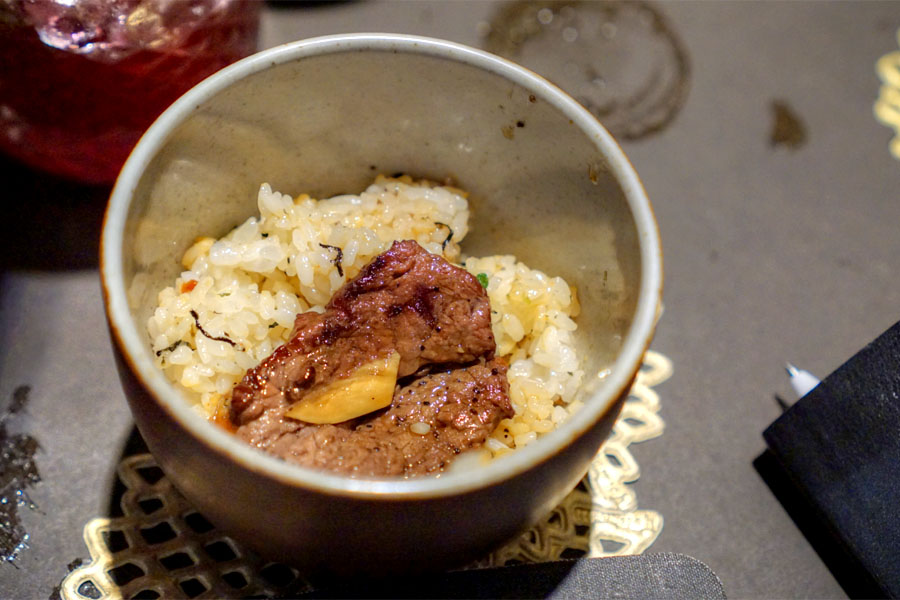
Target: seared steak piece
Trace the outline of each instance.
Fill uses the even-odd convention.
[[[495,345],[491,329],[489,300],[479,281],[468,272],[425,250],[414,241],[395,242],[389,250],[376,257],[338,291],[321,314],[308,312],[297,316],[291,340],[246,374],[233,390],[231,401],[231,419],[238,426],[254,421],[270,410],[282,412],[290,404],[300,399],[311,387],[346,375],[364,363],[389,356],[394,350],[400,354],[399,378],[413,374],[424,365],[439,363],[459,364],[493,357]]]
[[[231,416],[241,440],[298,464],[360,476],[415,475],[442,470],[456,454],[480,446],[503,418],[514,415],[509,399],[505,363],[493,358],[495,345],[491,329],[489,300],[476,277],[419,247],[414,241],[395,242],[389,250],[371,261],[336,293],[322,314],[307,312],[297,316],[291,340],[249,372],[232,391]],[[408,381],[406,387],[397,386],[390,407],[353,420],[336,424],[314,425],[284,416],[287,409],[316,387],[350,375],[363,364],[395,353],[399,354],[398,378]]]
[[[509,399],[505,362],[495,359],[488,362],[423,376],[396,391],[391,407],[354,421],[332,425],[313,426],[289,419],[279,419],[273,414],[267,414],[261,419],[241,427],[238,434],[243,439],[291,462],[357,476],[411,476],[441,471],[458,453],[481,446],[502,419],[514,415]]]

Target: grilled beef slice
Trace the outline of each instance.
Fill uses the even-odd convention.
[[[336,293],[323,313],[306,312],[297,316],[290,341],[248,372],[232,392],[231,417],[242,439],[290,460],[323,467],[332,459],[319,459],[303,449],[305,442],[324,447],[349,434],[340,432],[358,431],[359,422],[329,426],[311,426],[283,416],[286,409],[312,388],[347,375],[362,364],[397,351],[400,355],[399,378],[423,373],[436,364],[450,370],[455,365],[471,367],[461,371],[460,380],[471,378],[471,368],[478,374],[493,357],[495,345],[490,325],[490,305],[485,291],[475,277],[438,256],[429,253],[413,241],[395,242],[389,250],[374,259]],[[401,461],[395,456],[387,460],[349,461],[367,474],[396,474],[397,464],[440,464],[444,459],[406,458]],[[498,417],[477,407],[479,394],[471,407],[484,416],[483,425],[511,415],[506,387],[488,386],[501,391],[486,403],[498,407]],[[451,435],[444,444],[460,450],[467,446]],[[371,432],[364,434],[356,448],[374,444]],[[487,372],[500,371],[505,383],[505,367],[496,362]],[[386,471],[373,470],[368,463],[381,465]],[[373,427],[385,435],[390,427]],[[346,457],[336,461],[344,465]],[[342,469],[329,463],[328,468]]]
[[[391,406],[372,415],[341,424],[312,426],[290,419],[278,419],[274,413],[239,429],[240,437],[271,453],[298,464],[358,476],[411,476],[441,471],[459,453],[481,446],[502,419],[514,415],[509,399],[505,364],[497,358],[488,362],[423,376],[396,391]],[[429,426],[423,434],[414,432],[423,425],[410,428],[418,422]]]

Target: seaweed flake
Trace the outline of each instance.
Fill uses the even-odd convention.
[[[319,243],[319,245],[323,248],[336,251],[336,255],[332,262],[336,268],[338,272],[339,276],[343,277],[344,273],[343,272],[342,265],[343,253],[341,248],[337,246],[330,245]]]
[[[441,244],[442,250],[443,251],[451,240],[454,234],[452,228],[448,225],[444,223],[440,222],[434,222],[435,225],[440,226],[446,227],[449,233],[446,237]]]
[[[187,341],[182,340],[178,340],[168,347],[157,351],[155,356],[161,356],[165,352],[172,352],[177,348],[182,345],[189,345]]]
[[[234,341],[225,336],[221,336],[219,337],[210,335],[201,325],[199,321],[199,317],[196,311],[192,309],[190,312],[191,315],[194,319],[197,329],[206,337],[215,341],[219,341],[227,343],[234,347],[238,346]]]

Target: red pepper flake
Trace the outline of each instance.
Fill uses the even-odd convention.
[[[213,414],[209,417],[209,421],[230,433],[236,433],[237,427],[231,419],[230,414],[230,410],[226,407],[220,405]]]
[[[191,291],[195,288],[198,283],[199,282],[193,279],[182,283],[181,288],[181,293],[187,293]]]

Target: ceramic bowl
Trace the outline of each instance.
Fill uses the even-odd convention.
[[[306,572],[382,574],[439,569],[476,559],[544,517],[580,480],[609,432],[651,338],[660,305],[661,261],[657,227],[640,181],[615,141],[585,109],[540,76],[498,57],[446,41],[389,34],[326,36],[276,47],[243,60],[202,82],[170,107],[145,134],[123,168],[111,196],[103,232],[101,266],[107,312],[123,386],[139,430],[167,476],[206,517],[226,533],[265,556],[297,565]],[[560,427],[531,444],[480,468],[409,479],[352,478],[291,465],[249,446],[197,415],[155,366],[145,325],[159,292],[179,275],[181,254],[200,235],[220,236],[255,212],[256,192],[262,181],[283,192],[324,197],[363,190],[376,174],[396,171],[441,181],[448,177],[470,193],[471,231],[462,248],[469,255],[512,254],[529,266],[564,278],[577,288],[581,304],[578,344],[587,376],[579,394],[585,406]]]

